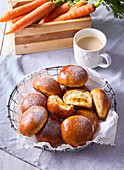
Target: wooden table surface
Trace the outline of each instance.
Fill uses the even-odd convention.
[[[39,170],[39,168],[37,168],[29,164],[24,162],[24,161],[18,159],[7,153],[0,149],[0,170]]]
[[[11,155],[0,149],[0,170],[18,170],[16,169],[21,170],[39,170],[39,168],[37,168],[23,161],[18,159]],[[4,59],[9,50],[12,46],[12,35],[3,36],[5,35],[3,35],[1,29],[0,31],[0,62]],[[0,3],[0,17],[5,11],[9,10],[6,8],[8,8],[7,4],[7,0],[1,0]],[[0,27],[1,27],[3,31],[5,31],[9,28],[9,24],[5,23],[0,23]]]

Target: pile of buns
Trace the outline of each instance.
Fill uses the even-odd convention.
[[[110,107],[110,101],[106,93],[101,89],[93,89],[90,91],[85,84],[88,80],[88,75],[87,71],[83,68],[79,66],[75,65],[70,65],[63,67],[59,73],[57,82],[53,77],[48,76],[40,77],[34,80],[32,85],[36,92],[31,93],[26,96],[23,100],[21,104],[21,108],[22,114],[19,124],[19,130],[22,135],[32,137],[34,134],[38,142],[44,142],[42,141],[49,142],[53,146],[60,144],[64,142],[74,147],[85,145],[87,141],[91,141],[95,132],[97,131],[98,125],[98,119],[105,119],[109,111]]]

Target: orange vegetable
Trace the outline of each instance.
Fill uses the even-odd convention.
[[[28,14],[24,17],[11,26],[10,30],[6,33],[4,34],[6,35],[12,33],[14,33],[30,25],[35,22],[44,17],[52,11],[53,11],[55,7],[54,3],[49,1],[50,2],[47,2],[36,9],[30,13]]]
[[[68,10],[69,12],[70,6],[69,2],[67,2],[63,4],[62,5],[55,9],[53,10],[55,11],[53,11],[40,22],[40,23],[44,23],[49,22],[53,19],[54,19],[63,14],[67,12]]]
[[[72,11],[78,8],[79,7],[80,7],[87,4],[88,3],[84,3],[80,2],[81,3],[76,4],[73,6],[72,7],[68,12]]]
[[[15,23],[21,19],[25,16],[26,16],[26,14],[24,15],[20,15],[22,16],[17,17],[10,21],[13,25]]]
[[[95,11],[95,7],[94,4],[90,3],[90,4],[85,5],[78,8],[72,11],[66,13],[60,16],[55,19],[51,20],[54,21],[63,21],[71,19],[73,19],[81,17],[86,16],[90,14]]]
[[[6,22],[11,20],[17,17],[28,13],[36,9],[36,8],[49,1],[50,0],[36,0],[32,2],[22,6],[16,8],[11,10],[11,11],[6,12],[5,14],[0,17],[0,22]]]

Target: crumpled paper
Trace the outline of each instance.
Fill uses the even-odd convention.
[[[16,97],[16,102],[14,108],[14,118],[17,131],[17,138],[16,145],[17,143],[17,148],[24,148],[37,147],[42,148],[47,147],[48,150],[59,151],[63,151],[67,149],[69,149],[73,150],[74,148],[68,144],[62,143],[56,147],[55,148],[51,146],[48,142],[37,142],[35,136],[31,137],[26,137],[20,134],[18,126],[19,126],[19,121],[21,117],[22,114],[21,109],[21,103],[24,97],[28,94],[35,91],[32,86],[32,83],[37,77],[42,76],[50,76],[52,75],[56,80],[57,78],[58,72],[60,71],[62,67],[58,68],[51,68],[47,71],[44,69],[38,70],[28,75],[26,75],[18,85],[18,92],[19,92]],[[107,80],[106,81],[103,77],[93,70],[88,68],[84,68],[87,70],[89,77],[88,82],[87,80],[86,86],[91,90],[95,88],[100,88],[104,90],[108,95],[111,101],[111,108],[105,120],[99,120],[98,127],[98,128],[94,136],[92,141],[87,141],[86,145],[84,146],[79,146],[78,149],[85,147],[90,144],[94,142],[94,143],[108,145],[116,145],[114,144],[116,133],[118,119],[118,115],[115,110],[115,96],[113,91]]]

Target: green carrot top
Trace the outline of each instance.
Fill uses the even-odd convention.
[[[106,8],[109,12],[110,10],[112,11],[115,18],[120,18],[121,20],[124,16],[124,0],[53,0],[54,3],[56,7],[58,7],[63,4],[63,3],[68,2],[70,3],[70,7],[71,7],[78,3],[83,3],[81,2],[86,3],[90,3],[92,2],[94,4],[95,8],[99,7],[102,3]]]

